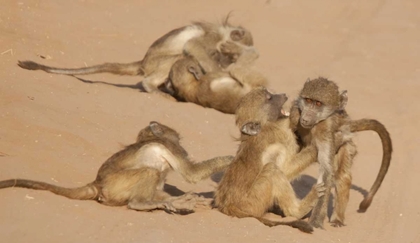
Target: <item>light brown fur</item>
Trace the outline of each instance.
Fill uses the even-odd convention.
[[[242,97],[256,87],[267,86],[267,79],[251,68],[254,61],[258,58],[258,54],[254,47],[243,46],[231,41],[228,41],[220,45],[222,56],[236,61],[226,68],[226,70],[218,69],[211,71],[205,70],[194,57],[187,56],[177,61],[172,67],[165,85],[168,92],[178,100],[190,102],[206,107],[213,108],[222,112],[230,114],[234,114],[237,106]]]
[[[336,227],[344,226],[345,211],[349,198],[349,192],[352,180],[351,173],[352,162],[357,153],[357,149],[351,138],[352,132],[371,130],[377,132],[381,139],[383,147],[383,157],[380,171],[368,195],[360,204],[359,211],[364,213],[370,205],[386,174],[390,164],[392,149],[392,143],[389,134],[383,125],[376,120],[364,119],[353,121],[350,118],[345,110],[345,106],[347,102],[347,92],[345,91],[340,94],[338,86],[333,82],[321,77],[320,78],[307,81],[291,110],[291,128],[296,131],[304,146],[316,146],[318,150],[318,161],[320,164],[320,175],[319,182],[323,182],[326,187],[326,192],[324,196],[319,199],[317,204],[314,208],[309,222],[315,227],[323,227],[323,222],[326,217],[329,197],[331,188],[335,185],[334,198],[334,210],[331,219],[331,224]],[[336,132],[343,132],[342,136],[345,140],[336,139]],[[334,149],[341,143],[345,143],[338,150]]]
[[[220,44],[226,41],[234,41],[249,46],[253,45],[252,34],[244,28],[232,26],[228,22],[228,16],[222,24],[218,24],[203,22],[196,22],[190,25],[175,29],[169,32],[154,42],[149,48],[143,59],[143,60],[125,64],[117,63],[108,63],[82,68],[69,69],[67,68],[56,68],[47,66],[30,61],[19,61],[18,64],[21,68],[32,70],[42,70],[50,73],[72,75],[82,75],[106,72],[122,75],[139,75],[144,76],[142,83],[144,90],[151,93],[157,93],[172,99],[174,99],[167,94],[158,89],[165,81],[171,68],[174,63],[185,55],[192,56],[199,61],[200,65],[208,70],[214,70],[219,69],[221,65],[225,66],[230,64],[231,60],[226,59],[220,55]]]
[[[0,188],[15,187],[21,187],[40,190],[46,190],[72,199],[87,200],[95,200],[102,204],[112,206],[120,206],[127,205],[131,209],[145,211],[160,209],[176,213],[190,213],[196,204],[206,201],[191,192],[178,197],[174,197],[163,191],[164,182],[168,172],[174,170],[183,176],[186,181],[195,183],[225,168],[231,160],[231,156],[219,157],[199,163],[194,163],[189,160],[187,153],[179,143],[179,134],[174,130],[156,122],[151,122],[150,125],[140,131],[136,142],[113,155],[100,167],[95,181],[79,188],[65,188],[42,182],[20,179],[15,179],[0,181]]]
[[[298,154],[299,147],[295,136],[289,127],[289,121],[281,109],[287,98],[284,94],[276,95],[271,94],[264,88],[257,88],[243,97],[236,111],[236,123],[241,131],[240,145],[233,161],[226,171],[215,193],[215,205],[222,213],[240,218],[245,217],[253,217],[270,226],[281,224],[298,228],[305,232],[312,232],[312,228],[306,221],[276,222],[263,219],[264,214],[274,205],[280,206],[286,216],[301,218],[311,210],[314,202],[318,198],[318,194],[323,192],[322,186],[318,187],[318,193],[315,189],[301,201],[297,198],[289,180],[293,179],[305,168],[316,159],[316,148],[307,148]]]

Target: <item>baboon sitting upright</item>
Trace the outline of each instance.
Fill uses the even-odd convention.
[[[140,131],[136,142],[111,156],[100,168],[96,178],[93,182],[78,188],[65,188],[42,182],[22,179],[13,179],[0,181],[0,188],[19,187],[40,190],[47,190],[71,199],[88,200],[95,200],[102,204],[112,206],[120,206],[127,205],[131,209],[143,211],[158,209],[181,214],[191,213],[196,203],[204,202],[204,199],[195,194],[189,193],[178,197],[174,197],[163,191],[164,182],[168,172],[174,170],[182,175],[185,180],[191,183],[195,183],[225,168],[231,160],[232,156],[219,157],[199,163],[192,163],[188,158],[187,153],[180,144],[179,134],[174,130],[157,122],[151,122],[148,126]]]
[[[205,107],[213,108],[225,113],[234,114],[237,106],[242,97],[256,87],[266,86],[267,82],[266,78],[256,71],[252,70],[251,66],[258,57],[258,54],[254,47],[244,46],[230,41],[220,44],[220,49],[223,57],[236,61],[223,70],[220,69],[212,71],[206,70],[200,66],[200,63],[193,57],[187,56],[175,62],[170,71],[169,76],[165,84],[166,90],[179,101],[183,101],[192,102]]]
[[[185,55],[194,57],[199,62],[201,66],[207,70],[215,70],[230,64],[231,60],[224,58],[220,55],[220,44],[227,41],[233,41],[248,46],[254,45],[251,33],[247,30],[241,27],[232,26],[228,22],[229,15],[222,24],[218,24],[205,22],[194,22],[193,24],[176,29],[169,32],[155,41],[149,48],[143,59],[143,60],[125,64],[119,63],[107,63],[99,65],[82,68],[56,68],[40,64],[30,61],[19,61],[18,64],[22,68],[30,70],[42,70],[49,73],[72,75],[82,75],[107,72],[122,75],[139,75],[144,76],[142,85],[146,92],[154,93],[158,93],[166,97],[174,98],[158,89],[164,83],[173,64]]]
[[[381,139],[383,148],[383,155],[381,167],[376,179],[370,191],[364,200],[360,203],[359,211],[364,212],[369,207],[387,172],[390,164],[392,151],[392,143],[389,134],[384,125],[377,121],[371,119],[351,120],[345,109],[347,102],[347,90],[340,94],[338,86],[333,82],[327,79],[321,77],[306,82],[291,110],[290,116],[292,129],[296,130],[303,146],[316,146],[318,150],[318,161],[320,165],[319,183],[322,181],[326,188],[326,193],[319,200],[312,212],[309,222],[315,227],[323,227],[323,222],[326,216],[329,196],[331,188],[335,185],[335,197],[333,214],[331,218],[331,222],[333,226],[338,227],[344,226],[345,211],[349,198],[349,193],[351,185],[351,168],[353,159],[357,153],[357,149],[351,138],[351,133],[354,132],[370,130],[377,132]],[[335,133],[341,131],[344,137],[347,139],[337,152],[335,148],[344,141],[338,141],[335,137]]]
[[[264,214],[276,203],[281,208],[286,216],[293,216],[297,218],[302,218],[311,210],[319,195],[323,194],[324,187],[319,183],[317,190],[313,190],[301,201],[297,198],[289,181],[316,159],[316,148],[306,148],[297,154],[299,148],[294,134],[289,127],[289,120],[286,113],[282,108],[287,99],[286,94],[272,94],[264,88],[257,88],[245,95],[241,101],[236,111],[236,123],[241,132],[240,143],[236,156],[226,171],[216,191],[214,204],[222,213],[240,218],[245,217],[252,217],[256,218],[266,225],[270,226],[281,225],[287,225],[298,228],[302,231],[309,233],[313,231],[312,227],[305,221],[279,222],[274,222],[263,218]]]

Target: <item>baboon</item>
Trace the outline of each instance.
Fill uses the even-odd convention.
[[[351,120],[345,109],[348,100],[347,91],[339,92],[339,88],[334,82],[320,76],[319,78],[307,81],[302,89],[291,110],[290,118],[292,130],[296,130],[298,136],[301,141],[303,146],[316,146],[318,150],[318,161],[320,164],[320,173],[318,181],[322,181],[326,188],[326,192],[318,201],[312,212],[309,222],[315,227],[323,227],[323,222],[327,213],[328,201],[331,189],[335,184],[334,210],[331,219],[332,226],[339,227],[344,226],[344,216],[349,198],[349,192],[351,185],[351,168],[353,159],[357,153],[357,149],[351,138],[352,132],[371,130],[376,132],[380,137],[383,148],[383,155],[381,167],[376,179],[368,194],[360,204],[359,208],[359,212],[365,212],[370,205],[386,174],[390,165],[392,150],[392,144],[390,136],[384,125],[376,120],[370,119]],[[336,141],[334,134],[339,131],[343,132],[343,137],[347,137],[346,141]],[[337,143],[345,143],[336,151]]]
[[[251,46],[238,45],[234,42],[228,41],[220,45],[220,49],[223,56],[235,61],[224,70],[207,71],[202,68],[199,63],[194,57],[188,56],[181,59],[174,63],[172,67],[165,85],[167,92],[180,101],[192,102],[205,107],[213,108],[222,112],[230,114],[234,114],[237,106],[242,97],[254,88],[267,85],[267,80],[259,73],[251,69],[251,64],[258,58],[258,54],[255,48]]]
[[[100,168],[96,178],[93,182],[78,188],[65,188],[42,182],[22,179],[13,179],[0,181],[0,188],[15,187],[20,187],[39,190],[46,190],[71,199],[88,200],[95,200],[99,203],[110,206],[120,206],[127,205],[131,210],[148,211],[156,209],[162,209],[168,212],[183,214],[191,213],[196,203],[204,203],[205,199],[191,192],[178,197],[174,197],[163,191],[164,182],[168,172],[174,170],[182,175],[185,180],[191,183],[195,183],[225,168],[232,159],[232,156],[218,157],[199,163],[194,163],[189,160],[187,153],[180,144],[179,134],[171,128],[154,121],[138,133],[137,141],[111,156]]]
[[[215,194],[214,206],[224,214],[237,217],[254,217],[268,226],[283,225],[291,226],[309,234],[314,229],[305,221],[298,220],[290,222],[277,222],[264,219],[263,215],[274,205],[280,206],[286,216],[293,216],[297,218],[302,218],[311,210],[319,195],[322,195],[324,189],[322,183],[317,186],[317,190],[312,190],[301,202],[297,197],[289,181],[316,159],[316,149],[308,147],[297,154],[299,148],[294,134],[289,127],[289,120],[286,113],[282,108],[288,97],[284,94],[272,94],[262,87],[253,90],[243,97],[236,111],[236,123],[241,132],[240,143],[236,156],[225,172],[220,182]]]
[[[79,68],[56,68],[47,66],[30,61],[19,61],[18,64],[22,68],[30,70],[42,70],[49,73],[72,75],[82,75],[106,72],[121,75],[140,75],[144,77],[142,84],[145,91],[151,93],[157,93],[169,98],[174,99],[159,89],[166,79],[171,68],[174,63],[185,55],[194,57],[200,64],[200,66],[210,71],[225,67],[232,61],[220,54],[220,44],[226,41],[233,41],[248,46],[253,46],[253,41],[251,33],[243,27],[230,25],[228,22],[229,15],[221,24],[203,22],[195,22],[190,25],[175,29],[169,32],[155,41],[149,48],[143,59],[143,60],[125,64],[119,63],[106,63],[94,66]]]

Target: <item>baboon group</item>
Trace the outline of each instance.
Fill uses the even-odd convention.
[[[186,151],[180,144],[180,135],[173,129],[154,120],[139,132],[136,141],[113,155],[101,165],[94,181],[78,188],[67,188],[37,181],[22,179],[12,179],[0,181],[0,188],[17,187],[49,191],[72,199],[91,200],[110,206],[124,206],[139,211],[164,210],[169,213],[182,214],[192,213],[197,205],[210,206],[227,215],[240,218],[252,216],[267,226],[288,225],[310,234],[314,228],[322,228],[327,215],[329,199],[333,195],[333,211],[329,218],[331,225],[337,227],[344,226],[345,214],[352,180],[351,167],[358,150],[352,139],[354,133],[368,130],[375,131],[380,137],[384,149],[380,170],[372,187],[359,206],[359,212],[364,212],[369,207],[389,168],[392,151],[392,144],[390,136],[383,124],[373,119],[351,120],[345,109],[348,98],[346,91],[341,91],[335,82],[322,77],[307,80],[288,112],[283,107],[288,99],[287,95],[272,93],[267,89],[268,81],[263,75],[254,69],[253,64],[258,57],[251,32],[242,27],[231,25],[227,18],[220,23],[197,22],[168,32],[152,44],[142,60],[126,64],[110,63],[81,68],[56,68],[29,61],[19,61],[18,66],[30,70],[42,70],[49,73],[72,75],[82,75],[105,72],[122,75],[139,75],[144,77],[141,83],[145,92],[154,93],[173,100],[191,102],[230,114],[234,114],[237,127],[240,131],[239,144],[236,155],[215,157],[201,162],[194,162],[189,159]],[[213,197],[209,199],[194,193],[189,193],[179,196],[173,196],[164,191],[165,179],[169,171],[177,171],[188,183],[195,183],[209,177],[217,172],[224,172]],[[298,198],[291,184],[312,163],[319,163],[319,175],[310,192],[302,199]],[[273,221],[264,217],[267,212],[273,211],[274,207],[281,208],[282,215],[294,217],[294,221]]]

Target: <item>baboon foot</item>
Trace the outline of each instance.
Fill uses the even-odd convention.
[[[338,219],[335,219],[331,221],[331,226],[336,227],[342,227],[346,225],[342,222],[342,221]]]
[[[323,225],[323,221],[316,219],[309,219],[309,224],[314,227],[316,228],[323,229],[324,229]]]

